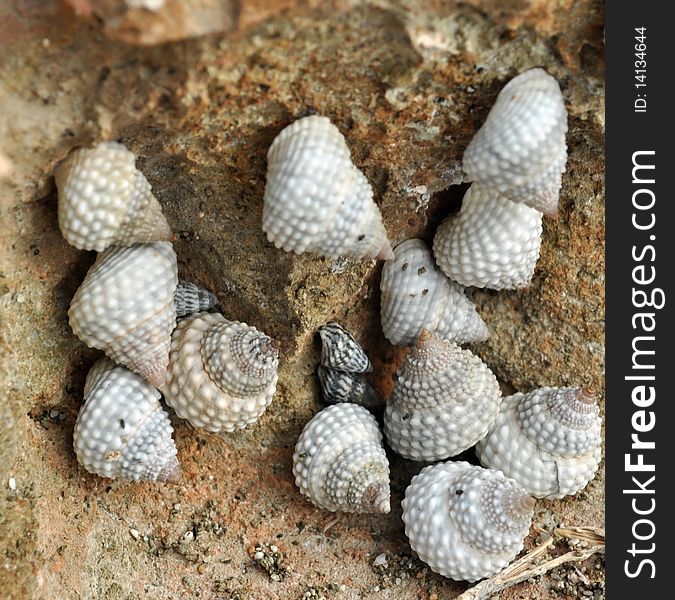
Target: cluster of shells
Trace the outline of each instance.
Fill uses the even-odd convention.
[[[330,322],[319,330],[323,350],[317,373],[327,407],[307,423],[294,449],[293,471],[299,491],[317,506],[328,511],[389,513],[390,507],[389,466],[383,443],[408,460],[432,463],[413,478],[402,502],[404,525],[411,547],[434,571],[453,579],[475,581],[499,571],[518,555],[530,527],[536,498],[557,498],[578,493],[595,475],[600,461],[600,415],[594,396],[580,387],[544,388],[503,397],[495,375],[480,358],[459,344],[486,341],[490,332],[464,288],[516,289],[529,285],[540,251],[543,214],[555,215],[566,159],[567,112],[556,79],[537,67],[516,77],[502,89],[486,120],[465,151],[462,165],[471,183],[458,214],[441,223],[430,249],[421,239],[408,239],[392,249],[368,179],[353,163],[345,138],[325,116],[305,116],[282,130],[269,149],[262,226],[270,242],[282,250],[326,256],[385,260],[380,284],[382,332],[391,344],[411,346],[386,404],[370,384],[371,362],[356,339],[338,323]],[[276,390],[279,344],[253,327],[207,311],[217,302],[211,293],[179,279],[169,226],[132,154],[121,145],[111,142],[73,152],[58,170],[59,221],[64,237],[76,247],[100,252],[72,302],[69,313],[71,328],[86,344],[107,354],[89,372],[74,435],[77,458],[87,470],[106,477],[173,482],[180,474],[170,421],[160,402],[161,395],[178,416],[211,432],[232,431],[255,422],[270,404]],[[482,467],[449,459],[473,447]]]

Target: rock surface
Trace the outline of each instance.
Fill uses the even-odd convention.
[[[0,586],[12,598],[88,599],[255,598],[453,598],[467,586],[434,576],[410,555],[400,518],[400,499],[419,466],[392,455],[392,514],[379,516],[329,515],[304,500],[292,482],[291,455],[301,428],[319,408],[315,371],[320,347],[313,335],[316,327],[335,317],[364,341],[378,376],[371,381],[388,397],[403,352],[386,344],[379,327],[379,266],[371,261],[333,260],[282,253],[267,242],[260,227],[267,149],[278,132],[295,118],[315,112],[328,116],[346,137],[355,163],[371,181],[393,243],[415,236],[430,241],[440,220],[459,208],[464,189],[460,156],[505,82],[518,72],[540,65],[559,80],[569,111],[569,158],[558,220],[545,219],[541,256],[530,288],[511,292],[474,291],[473,297],[493,335],[472,348],[490,365],[507,392],[549,385],[580,385],[602,391],[604,360],[603,18],[601,2],[564,0],[374,1],[234,1],[241,18],[225,33],[144,48],[110,38],[110,23],[72,8],[117,3],[84,1],[11,2],[0,5],[0,351]],[[69,247],[58,231],[53,169],[73,147],[109,139],[123,141],[136,155],[177,236],[180,275],[218,293],[224,315],[254,325],[283,343],[278,394],[259,424],[243,432],[225,436],[207,435],[172,417],[184,484],[170,487],[102,480],[78,468],[72,448],[72,428],[81,403],[85,375],[99,354],[84,347],[67,327],[67,305],[95,256]],[[535,525],[601,525],[604,517],[603,472],[576,498],[538,503]],[[503,592],[502,598],[549,598],[557,582],[547,578]],[[588,576],[604,597],[601,573],[589,563]],[[371,567],[383,552],[389,556],[389,567]],[[135,45],[168,38],[130,39]]]

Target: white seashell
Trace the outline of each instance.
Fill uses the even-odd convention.
[[[268,152],[267,182],[264,195],[263,228],[269,240],[278,248],[297,253],[310,252],[329,257],[377,258],[390,259],[392,252],[378,207],[374,202],[371,187],[363,174],[352,164],[350,152],[341,133],[325,116],[309,116],[296,121],[284,129],[275,139]]]
[[[527,71],[512,79],[501,91],[484,124],[471,141],[464,154],[462,167],[471,180],[480,182],[495,189],[502,196],[516,202],[520,202],[551,216],[556,213],[561,182],[567,158],[567,148],[565,140],[567,129],[567,113],[557,80],[538,67]]]
[[[90,347],[101,349],[115,362],[126,366],[156,387],[163,386],[167,366],[171,333],[175,325],[174,295],[178,281],[176,255],[169,241],[123,247],[111,247],[99,254],[72,300],[69,311],[70,326],[75,334]]]
[[[385,402],[374,389],[368,384],[360,373],[353,373],[340,371],[328,368],[320,364],[317,369],[317,373],[321,387],[324,401],[328,404],[347,402],[358,404],[367,408],[381,407]]]
[[[405,362],[397,374],[397,381],[391,398],[386,405],[384,420],[385,435],[392,449],[406,458],[421,461],[438,461],[454,456],[469,448],[485,436],[497,417],[501,398],[500,388],[494,375],[477,356],[453,343],[423,331],[415,347],[411,349]]]
[[[457,216],[446,219],[439,227],[434,239],[433,250],[436,261],[447,276],[465,286],[486,287],[494,289],[513,289],[527,286],[532,278],[540,250],[542,226],[542,213],[522,204],[517,204],[500,197],[495,191],[475,182],[466,192],[460,212]]]
[[[452,579],[472,582],[489,576],[499,571],[511,561],[522,548],[531,524],[535,502],[513,479],[508,479],[500,472],[481,468],[465,462],[447,462],[426,467],[411,480],[402,503],[405,532],[412,548],[433,571]]]
[[[218,301],[217,297],[210,291],[191,282],[179,279],[175,294],[174,301],[176,308],[176,316],[181,317],[198,312],[204,312],[216,305]]]
[[[173,408],[178,416],[187,420],[194,426],[203,428],[210,432],[231,431],[244,428],[258,420],[272,401],[276,389],[279,343],[247,324],[228,320],[218,313],[196,313],[179,322],[172,336],[165,396],[167,404]]]
[[[85,402],[78,415],[74,431],[74,447],[78,461],[86,470],[102,477],[165,482],[177,482],[180,478],[180,468],[176,457],[177,451],[172,436],[173,430],[167,413],[163,410],[159,401],[160,393],[137,375],[104,357],[97,362],[88,373],[84,390]]]
[[[532,495],[538,498],[561,498],[566,495],[573,495],[583,489],[596,474],[601,458],[601,420],[597,403],[591,395],[579,388],[555,388],[545,387],[526,394],[518,393],[503,399],[499,416],[485,439],[478,443],[476,450],[478,458],[483,465],[500,470],[517,481]]]
[[[345,403],[330,406],[318,413],[305,427],[296,445],[293,457],[293,470],[296,484],[302,493],[316,505],[330,511],[376,513],[388,513],[390,509],[389,466],[382,444],[382,435],[375,419],[365,408],[352,404]]]
[[[60,228],[65,239],[74,246],[80,249],[102,251],[111,245],[126,246],[136,243],[171,240],[172,233],[159,203],[152,193],[150,185],[144,176],[135,166],[135,156],[121,144],[114,142],[103,142],[92,148],[81,148],[72,152],[56,170],[55,177],[59,193],[58,215]]]
[[[447,278],[436,266],[431,251],[421,239],[409,239],[394,248],[394,259],[384,264],[380,285],[381,293],[381,321],[384,335],[392,344],[413,345],[424,329],[456,343],[483,341],[489,337],[489,331],[473,304],[465,295],[461,286]]]
[[[337,322],[331,321],[318,329],[322,345],[321,364],[326,367],[344,372],[355,373],[363,373],[372,371],[372,366],[366,354],[354,337]]]

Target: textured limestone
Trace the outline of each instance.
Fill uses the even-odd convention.
[[[0,589],[11,591],[10,598],[145,598],[200,597],[293,598],[325,585],[330,600],[366,597],[383,581],[370,567],[375,555],[409,553],[400,518],[400,499],[417,466],[393,457],[392,513],[384,516],[340,516],[334,521],[302,499],[291,478],[291,450],[303,426],[318,407],[318,387],[313,373],[320,352],[314,329],[334,317],[365,342],[377,374],[370,381],[387,397],[402,354],[384,341],[379,326],[379,270],[373,263],[284,254],[267,242],[260,226],[267,148],[279,131],[294,119],[315,111],[328,116],[347,138],[355,163],[371,181],[392,242],[415,236],[430,241],[439,222],[458,207],[465,188],[459,163],[463,151],[507,79],[529,67],[542,66],[559,80],[570,114],[568,170],[563,177],[559,219],[545,221],[541,256],[530,288],[509,292],[476,291],[473,297],[492,334],[487,342],[473,346],[511,392],[547,385],[580,385],[603,389],[604,282],[602,3],[476,0],[465,2],[395,0],[288,3],[286,11],[271,18],[280,2],[240,2],[241,14],[260,6],[258,24],[225,34],[143,48],[110,39],[99,19],[77,16],[68,2],[11,2],[0,5],[0,148],[10,163],[0,184],[0,308],[1,330],[0,411]],[[217,293],[226,316],[252,324],[283,342],[278,394],[256,428],[228,436],[204,435],[174,417],[178,456],[184,468],[184,485],[169,488],[150,484],[132,486],[95,478],[78,467],[72,449],[72,429],[81,401],[84,376],[99,354],[83,347],[68,328],[67,305],[94,258],[67,245],[58,232],[53,169],[71,148],[107,139],[121,140],[133,151],[176,233],[180,275]],[[578,498],[542,502],[534,520],[538,524],[599,525],[603,519],[602,472]],[[386,588],[388,598],[409,598],[431,589],[452,598],[466,586],[427,574]],[[246,551],[260,541],[277,544],[292,573],[279,583],[255,566]],[[546,585],[523,584],[502,597],[547,598]]]

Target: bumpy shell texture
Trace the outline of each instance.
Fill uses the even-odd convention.
[[[126,246],[136,243],[171,240],[172,232],[158,202],[152,193],[150,185],[144,176],[135,166],[135,156],[121,144],[114,142],[104,142],[92,148],[74,150],[57,169],[55,178],[59,193],[58,214],[59,224],[63,235],[68,242],[79,249],[102,251],[111,245]]]
[[[417,344],[409,353],[406,361],[397,374],[397,381],[391,398],[386,405],[384,421],[385,434],[392,449],[406,458],[421,461],[438,461],[456,455],[469,448],[485,436],[497,417],[501,398],[500,388],[494,375],[478,357],[456,345],[424,331]]]
[[[489,337],[489,331],[473,304],[465,295],[462,287],[445,276],[436,265],[431,251],[421,239],[410,239],[394,248],[394,259],[384,264],[380,285],[381,293],[381,322],[384,335],[392,344],[413,345],[424,328],[448,340],[459,343],[483,341]]]
[[[163,385],[167,366],[171,332],[175,326],[176,317],[174,297],[178,279],[176,256],[169,241],[125,247],[111,247],[99,254],[72,300],[69,311],[70,326],[76,335],[90,347],[101,349],[115,362],[126,366],[157,388]]]
[[[176,316],[181,317],[198,312],[204,312],[216,305],[218,301],[216,296],[210,291],[191,282],[179,279],[175,294],[174,301],[176,308]]]
[[[475,182],[466,192],[459,215],[448,218],[440,225],[434,239],[433,250],[436,261],[447,276],[465,286],[485,287],[493,289],[513,289],[527,286],[532,278],[540,250],[542,226],[542,213],[522,204],[517,204],[501,197],[495,191]]]
[[[374,204],[372,189],[365,177],[352,163],[350,152],[341,133],[325,116],[309,116],[296,121],[284,129],[275,139],[268,152],[267,180],[264,197],[263,228],[269,240],[278,248],[297,253],[310,252],[328,257],[379,258],[387,259],[392,256],[391,249],[378,207]]]
[[[366,354],[354,337],[337,322],[332,321],[318,329],[322,345],[321,364],[326,367],[344,372],[355,373],[363,373],[372,371],[372,366]]]
[[[509,563],[523,547],[523,541],[529,531],[535,502],[514,480],[506,478],[501,472],[481,468],[465,462],[448,462],[427,467],[413,478],[402,502],[405,531],[412,548],[433,571],[456,580],[475,581],[496,573]]]
[[[601,420],[597,403],[593,397],[579,388],[554,388],[546,387],[524,394],[520,393],[504,398],[499,416],[485,439],[477,445],[476,451],[481,463],[488,467],[501,470],[508,476],[516,480],[532,495],[538,498],[561,498],[566,495],[572,495],[583,489],[596,474],[601,456]]]
[[[180,468],[176,457],[177,451],[172,436],[173,430],[168,416],[159,403],[160,393],[127,368],[117,366],[106,357],[98,361],[89,372],[85,386],[85,403],[79,412],[74,431],[74,447],[78,461],[88,471],[103,477],[166,482],[180,480]]]
[[[324,401],[328,404],[347,402],[358,404],[368,408],[383,406],[384,401],[379,395],[365,380],[361,374],[345,372],[332,369],[319,365],[317,372]]]
[[[305,427],[296,445],[293,457],[293,471],[298,489],[317,506],[330,511],[374,513],[388,513],[390,509],[389,466],[382,444],[382,437],[375,418],[364,408],[351,404],[335,404],[318,413]]]
[[[178,416],[189,421],[193,426],[203,428],[210,432],[231,431],[244,428],[258,420],[271,402],[276,391],[279,343],[247,324],[228,320],[218,313],[196,313],[181,321],[173,332],[165,397],[167,404],[173,408]]]
[[[539,67],[525,72],[511,80],[501,91],[484,124],[476,134],[464,153],[463,167],[470,179],[494,188],[503,196],[515,202],[520,202],[547,214],[555,214],[557,210],[559,191],[567,157],[565,137],[567,130],[567,113],[558,82]]]

